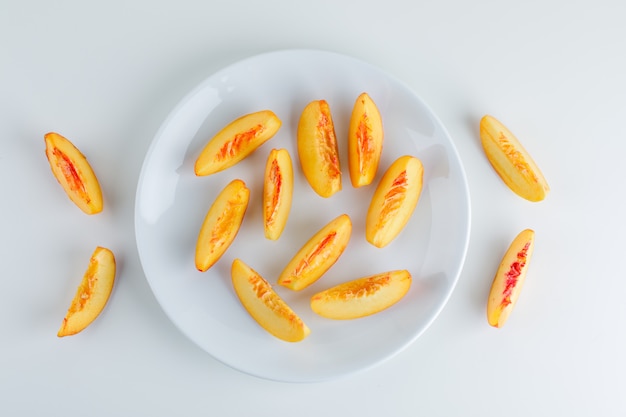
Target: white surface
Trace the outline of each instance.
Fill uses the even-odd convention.
[[[0,280],[0,415],[64,416],[83,412],[92,416],[250,415],[467,416],[587,415],[624,416],[626,285],[622,264],[626,227],[622,186],[626,104],[625,6],[621,0],[503,2],[446,0],[435,2],[299,2],[113,1],[108,2],[32,1],[10,2],[0,2],[0,144],[2,276]],[[250,55],[285,48],[316,48],[342,53],[370,63],[400,79],[425,100],[443,122],[457,146],[468,177],[472,204],[472,232],[467,260],[457,288],[438,319],[414,344],[378,368],[333,382],[306,384],[276,383],[248,376],[219,363],[182,335],[161,311],[143,274],[135,245],[133,215],[135,190],[143,157],[163,120],[188,91],[217,70]],[[535,204],[524,201],[508,190],[487,163],[477,138],[478,119],[486,112],[496,116],[517,135],[542,169],[553,190],[545,201]],[[43,134],[51,129],[67,135],[89,158],[101,180],[106,200],[103,214],[86,217],[65,197],[51,174],[44,155]],[[94,324],[78,336],[58,340],[56,332],[95,245],[109,246],[119,257],[119,277],[108,307]],[[511,239],[526,226],[536,230],[536,248],[523,293],[505,328],[493,329],[486,324],[485,302],[494,270]]]
[[[253,375],[282,382],[317,382],[368,369],[401,351],[427,329],[447,302],[458,280],[468,247],[470,210],[467,181],[455,147],[434,114],[405,86],[372,66],[343,55],[316,50],[283,50],[249,57],[218,71],[191,91],[167,117],[149,149],[139,178],[135,214],[138,249],[143,270],[158,301],[180,330],[207,352],[226,364]],[[423,188],[417,208],[402,232],[386,248],[375,248],[365,240],[365,218],[376,184],[393,161],[406,154],[418,156],[424,165]],[[402,302],[379,314],[358,320],[336,322],[316,316],[310,308],[310,299],[315,293],[349,280],[398,269],[407,269],[416,279]],[[339,144],[341,165],[344,169],[343,189],[328,199],[320,197],[310,187],[300,169],[296,143],[297,124],[302,110],[310,101],[322,98],[329,103]],[[283,343],[263,330],[247,313],[233,291],[230,276],[232,261],[238,257],[272,283],[276,292],[313,331],[302,343]],[[263,109],[272,109],[283,122],[273,138],[236,166],[207,177],[195,177],[193,166],[205,143],[233,119]],[[219,192],[234,179],[242,179],[250,190],[250,199],[244,220],[234,242],[216,264],[204,274],[195,269],[194,256],[197,234],[207,211]],[[371,187],[352,188],[347,171],[347,129],[354,101],[364,89],[376,102],[385,124],[386,138],[379,173]],[[297,293],[274,284],[295,253],[320,229],[341,214],[349,214],[353,226],[350,242],[337,263],[318,281]],[[263,178],[267,157],[271,148],[284,148],[293,156],[295,185],[292,208],[285,230],[278,241],[268,241],[263,234],[262,208]]]

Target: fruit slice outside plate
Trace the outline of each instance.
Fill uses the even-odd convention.
[[[84,212],[90,215],[100,213],[103,209],[103,200],[101,188],[97,178],[91,166],[84,155],[68,139],[57,133],[51,132],[44,135],[46,150],[46,155],[53,173],[55,177],[71,200]]]
[[[516,137],[500,122],[492,116],[486,115],[480,120],[480,135],[483,148],[489,161],[497,173],[509,188],[518,195],[527,200],[534,202],[542,201],[546,197],[550,190],[548,183],[537,165]]]
[[[114,255],[111,250],[101,247],[97,247],[90,258],[89,265],[78,288],[64,319],[61,327],[58,332],[58,337],[70,336],[79,333],[92,323],[99,315],[107,304],[113,288],[116,272],[116,263]]]
[[[528,265],[534,250],[535,235],[534,231],[530,229],[526,229],[519,233],[513,241],[504,256],[500,264],[493,281],[490,292],[487,305],[487,315],[489,324],[498,328],[503,326],[507,320],[517,302],[527,274]]]

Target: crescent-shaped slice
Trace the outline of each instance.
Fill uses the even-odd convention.
[[[344,251],[349,241],[352,230],[352,223],[350,217],[346,214],[342,214],[331,221],[307,241],[286,266],[278,278],[278,284],[296,291],[302,290],[316,281],[334,265]]]
[[[210,140],[203,149],[195,162],[194,171],[197,176],[206,176],[226,169],[241,161],[276,134],[281,125],[281,121],[270,109],[248,114],[238,118],[227,125]]]
[[[248,205],[250,192],[243,180],[235,179],[228,184],[219,194],[206,214],[197,239],[195,255],[195,265],[199,271],[204,272],[213,266],[223,255],[234,240],[241,226]]]
[[[255,321],[263,328],[271,334],[280,339],[289,342],[299,342],[308,336],[310,330],[300,318],[280,297],[263,277],[239,259],[235,259],[232,264],[231,273],[232,282],[236,294],[244,307]]]
[[[312,310],[319,315],[327,318],[341,320],[354,319],[374,314],[390,307],[402,299],[409,290],[412,280],[410,273],[406,270],[396,270],[361,278],[343,283],[313,295],[310,302]]]
[[[513,241],[504,256],[494,278],[490,292],[487,305],[487,315],[489,324],[497,328],[502,327],[507,320],[517,301],[526,278],[529,262],[534,249],[535,232],[529,228],[519,233]]]
[[[51,132],[44,135],[46,150],[46,156],[49,162],[53,174],[71,200],[84,212],[89,215],[100,213],[103,208],[103,201],[102,192],[96,176],[92,168],[84,155],[68,139],[57,133]]]
[[[384,134],[381,114],[376,105],[369,95],[364,92],[356,99],[353,109],[350,121],[348,139],[348,152],[349,170],[351,181],[353,187],[360,187],[368,185],[372,182],[377,172],[382,151],[383,145]]]
[[[305,177],[312,188],[319,195],[326,199],[342,189],[342,180],[337,139],[329,104],[324,100],[316,100],[309,103],[304,109],[299,120],[297,132],[297,146],[300,163]]]
[[[265,238],[272,240],[277,240],[281,235],[286,225],[291,208],[294,183],[293,169],[291,157],[286,149],[272,149],[267,159],[265,171],[263,193],[263,215]]]
[[[482,146],[489,161],[497,173],[509,188],[518,195],[527,200],[537,202],[545,199],[550,189],[545,178],[537,165],[516,137],[500,122],[492,116],[486,115],[480,120],[480,134]]]
[[[116,271],[116,263],[114,255],[111,250],[101,247],[97,247],[93,253],[90,259],[89,265],[85,273],[58,332],[58,337],[70,336],[79,333],[92,323],[99,315],[102,311],[107,303],[112,291],[115,279]]]
[[[395,160],[387,170],[381,179],[373,195],[366,217],[366,238],[368,242],[377,247],[381,248],[389,244],[405,227],[416,207],[421,193],[423,180],[423,167],[421,161],[413,156],[405,155]]]

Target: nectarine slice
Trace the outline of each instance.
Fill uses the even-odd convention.
[[[197,176],[206,176],[226,169],[241,161],[276,134],[281,125],[281,121],[270,109],[245,115],[229,123],[210,140],[203,149],[195,162],[194,171]]]
[[[101,189],[95,173],[86,158],[68,139],[57,133],[51,132],[44,135],[46,150],[46,155],[53,173],[55,177],[71,200],[86,214],[96,214],[102,211],[103,207],[103,199]]]
[[[58,332],[58,337],[70,336],[79,333],[92,323],[99,315],[102,311],[107,303],[112,291],[115,279],[116,271],[116,263],[114,255],[109,249],[101,247],[97,247],[90,258],[89,265],[85,273]]]
[[[535,235],[534,231],[530,229],[526,229],[521,232],[513,241],[504,256],[500,264],[493,281],[490,292],[487,305],[487,315],[489,324],[497,328],[502,327],[507,320],[517,301],[524,283],[527,272],[529,262],[534,249],[534,241]]]
[[[342,189],[342,182],[338,147],[333,120],[328,103],[324,100],[317,100],[309,103],[304,109],[299,120],[297,132],[297,146],[300,163],[305,177],[314,191],[319,195],[326,198],[331,196]]]
[[[291,208],[294,182],[292,161],[287,149],[272,149],[268,157],[265,170],[263,194],[263,215],[265,238],[272,240],[277,240],[282,233],[286,225]]]
[[[381,248],[387,245],[396,238],[406,225],[417,205],[421,192],[423,180],[423,167],[421,161],[413,156],[405,155],[395,160],[387,170],[381,179],[373,195],[366,217],[366,240],[375,246]]]
[[[265,279],[241,260],[236,258],[232,263],[231,274],[233,286],[236,294],[244,307],[255,321],[264,329],[277,338],[289,342],[298,342],[303,340],[311,331],[297,314],[286,304]]]
[[[327,318],[341,320],[354,319],[374,314],[390,307],[403,298],[410,288],[412,280],[411,274],[406,270],[396,270],[350,281],[343,283],[313,295],[310,302],[312,310],[319,315]]]
[[[249,201],[249,190],[242,180],[234,179],[217,196],[205,217],[198,236],[195,255],[195,265],[199,271],[204,272],[213,266],[223,255],[234,240],[241,226]]]
[[[278,284],[296,291],[302,290],[316,281],[336,263],[348,244],[352,230],[352,223],[350,217],[346,214],[342,214],[327,224],[308,240],[306,244],[300,249],[283,270],[278,279]]]
[[[483,148],[489,161],[497,173],[509,188],[518,195],[527,200],[537,202],[545,199],[550,189],[544,176],[534,161],[515,136],[500,122],[492,116],[486,115],[480,120],[480,135]]]
[[[357,187],[369,185],[373,180],[377,172],[382,151],[384,135],[381,115],[375,103],[367,93],[362,93],[357,99],[354,105],[350,121],[348,140],[348,152],[349,170],[352,186]]]

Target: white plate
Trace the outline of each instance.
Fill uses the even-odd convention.
[[[458,279],[467,251],[470,227],[468,186],[459,157],[444,127],[424,102],[404,85],[378,69],[354,59],[329,52],[305,50],[287,50],[255,56],[232,65],[212,75],[182,100],[163,124],[148,151],[138,183],[135,218],[138,252],[148,281],[160,305],[176,326],[189,338],[221,362],[246,373],[273,380],[298,382],[326,380],[369,368],[393,356],[416,339],[431,324],[446,303]],[[234,258],[240,258],[273,284],[287,262],[311,235],[333,218],[344,212],[350,214],[354,226],[351,240],[342,257],[323,278],[303,291],[293,292],[275,284],[274,288],[311,328],[311,334],[301,343],[287,343],[273,337],[254,322],[239,302],[230,283],[230,267]],[[364,238],[364,217],[377,181],[393,160],[406,153],[420,157],[425,167],[424,186],[418,207],[400,236],[384,249],[373,248]],[[339,282],[393,269],[408,269],[414,277],[412,288],[400,302],[379,314],[351,321],[333,321],[316,316],[309,307],[309,296]],[[301,173],[295,143],[295,133],[299,115],[307,103],[318,98],[329,102],[340,146],[344,189],[327,200],[315,195]],[[193,170],[194,160],[210,137],[234,118],[263,109],[272,109],[284,123],[276,136],[235,167],[207,177],[195,177]],[[251,190],[251,199],[242,227],[234,243],[215,266],[203,274],[194,267],[195,244],[200,225],[216,194],[233,178],[242,178]],[[347,171],[346,146],[347,127],[355,98],[364,90],[370,94],[382,113],[385,130],[385,144],[379,172],[374,184],[361,190],[352,188]],[[273,147],[289,149],[294,163],[295,187],[291,214],[282,237],[276,242],[265,240],[261,218],[262,179],[267,155]]]

